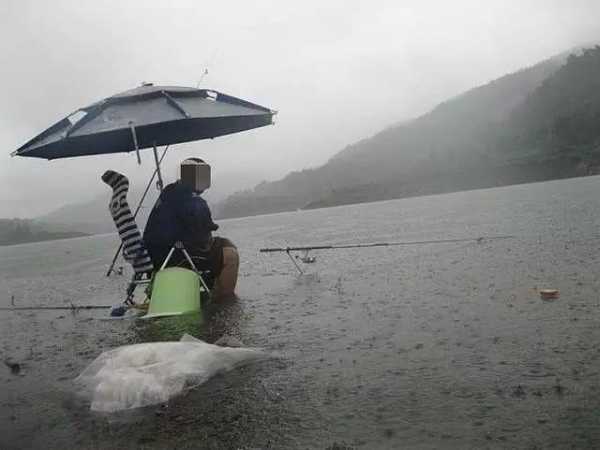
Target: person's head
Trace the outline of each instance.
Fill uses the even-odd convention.
[[[211,183],[211,167],[200,158],[188,158],[181,163],[180,170],[180,178],[181,182],[196,192],[202,192],[210,187]]]

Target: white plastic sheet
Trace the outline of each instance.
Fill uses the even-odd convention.
[[[136,344],[119,347],[103,353],[98,357],[76,378],[75,382],[83,388],[83,394],[91,399],[90,409],[96,411],[111,412],[162,403],[185,390],[201,384],[214,375],[268,356],[262,350],[247,348],[228,348],[206,343],[185,334],[179,342],[163,342]]]

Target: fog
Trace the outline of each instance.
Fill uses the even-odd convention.
[[[88,200],[107,191],[98,176],[109,167],[122,171],[140,188],[154,168],[151,152],[143,151],[141,167],[133,154],[108,155],[50,161],[10,156],[10,152],[74,110],[118,92],[138,86],[142,82],[205,87],[234,95],[279,111],[275,125],[235,135],[173,147],[165,162],[166,179],[174,180],[179,160],[196,154],[213,165],[213,200],[264,180],[274,180],[293,170],[320,165],[347,145],[371,135],[391,124],[422,114],[446,98],[580,44],[599,40],[600,3],[593,1],[457,1],[453,2],[365,1],[292,2],[104,1],[4,1],[0,3],[0,78],[3,88],[0,106],[0,180],[0,217],[34,217],[69,203]]]

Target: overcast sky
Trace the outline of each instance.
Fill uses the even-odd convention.
[[[0,79],[3,88],[0,103],[0,217],[33,217],[68,203],[87,200],[109,192],[98,176],[110,167],[124,172],[140,187],[152,171],[152,153],[144,150],[140,167],[133,154],[76,158],[49,162],[32,158],[9,158],[10,152],[75,109],[148,81],[160,84],[195,86],[208,68],[200,86],[215,89],[278,110],[276,125],[218,139],[176,146],[167,158],[166,178],[173,182],[179,160],[192,155],[201,156],[213,165],[213,193],[221,194],[283,176],[290,171],[320,165],[345,146],[373,134],[391,124],[422,114],[444,99],[582,43],[600,42],[600,2],[592,0],[546,1],[374,1],[175,1],[47,1],[1,0],[0,5]]]

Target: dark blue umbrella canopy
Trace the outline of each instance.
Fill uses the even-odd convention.
[[[78,110],[40,134],[16,150],[13,155],[52,159],[110,153],[129,152],[134,150],[216,137],[252,129],[271,124],[275,111],[216,91],[183,87],[146,85],[118,94]]]

